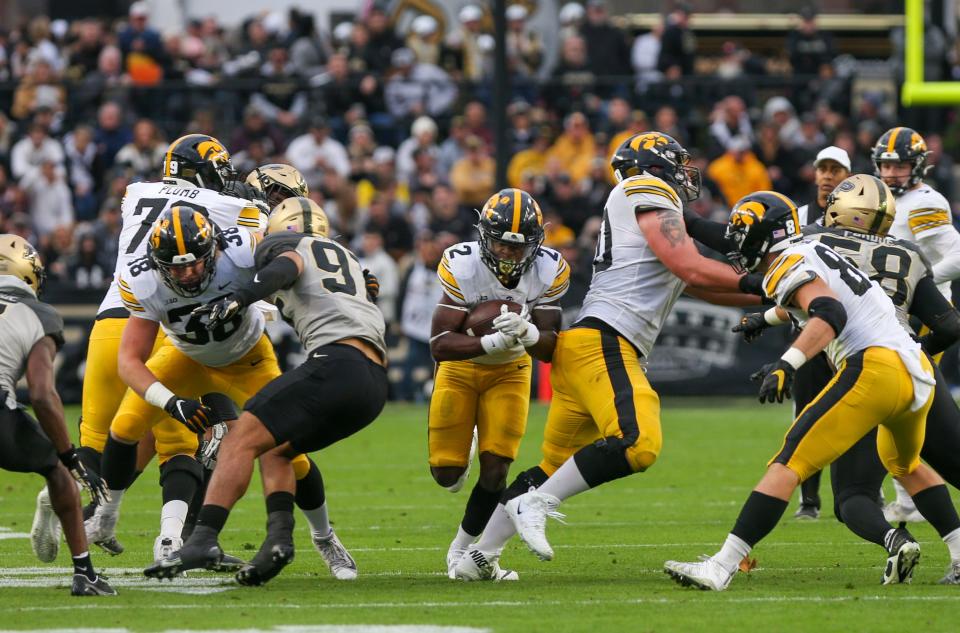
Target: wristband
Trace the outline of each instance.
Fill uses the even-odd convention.
[[[481,345],[485,353],[489,354],[502,351],[507,348],[503,345],[504,341],[504,336],[499,332],[495,332],[481,337]]]
[[[144,400],[150,404],[161,409],[164,409],[168,401],[176,395],[166,387],[159,381],[156,381],[147,388],[144,393]]]
[[[773,326],[777,326],[788,322],[781,319],[778,314],[776,306],[764,312],[764,319],[767,324]]]
[[[781,360],[788,364],[796,370],[807,361],[805,354],[800,350],[795,347],[791,347],[781,356]]]
[[[72,465],[72,463],[77,457],[75,446],[72,443],[68,449],[68,450],[58,454],[58,460],[65,465]]]

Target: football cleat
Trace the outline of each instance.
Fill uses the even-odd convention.
[[[292,540],[287,536],[278,538],[268,534],[254,558],[237,572],[235,578],[239,584],[247,586],[261,586],[279,574],[284,567],[293,561],[295,552]]]
[[[915,569],[920,559],[920,547],[914,538],[906,529],[898,528],[889,532],[885,538],[885,545],[889,555],[887,559],[882,578],[882,585],[910,583]]]
[[[519,574],[513,570],[504,570],[498,565],[499,554],[486,554],[475,548],[471,548],[463,555],[453,569],[453,574],[451,578],[464,581],[519,581]]]
[[[106,514],[101,505],[91,518],[84,522],[84,527],[88,543],[94,543],[111,556],[115,556],[124,552],[124,547],[115,536],[115,529],[119,514]]]
[[[460,560],[468,550],[465,548],[454,547],[452,542],[446,555],[447,575],[449,579],[455,579],[455,569]]]
[[[225,556],[217,541],[209,542],[193,543],[188,542],[180,549],[169,556],[155,562],[144,570],[144,576],[161,579],[171,579],[188,570],[202,568],[215,571],[230,571],[223,566]]]
[[[565,515],[556,511],[560,501],[557,497],[537,490],[533,490],[508,501],[505,505],[505,510],[513,523],[521,539],[534,554],[544,561],[553,560],[553,550],[546,538],[545,532],[546,518],[553,518],[561,522]]]
[[[473,430],[473,435],[466,468],[454,484],[445,488],[452,493],[457,493],[462,489],[468,478],[478,449],[478,436],[476,426]]]
[[[938,581],[938,584],[945,585],[960,585],[960,560],[953,560],[944,577]]]
[[[813,521],[818,519],[820,514],[820,509],[813,505],[801,504],[794,514],[794,518],[798,520],[809,521]]]
[[[53,509],[49,494],[48,488],[44,487],[38,494],[36,498],[36,508],[30,534],[31,544],[34,553],[41,562],[48,563],[54,561],[58,554],[62,532],[61,524]]]
[[[116,596],[117,592],[111,587],[103,577],[98,575],[95,580],[91,580],[84,574],[78,573],[73,576],[71,595],[76,596]]]
[[[927,521],[915,507],[910,507],[898,501],[894,501],[884,506],[883,511],[884,518],[891,524],[895,524],[903,522],[918,523]]]
[[[346,549],[332,529],[328,536],[322,536],[312,533],[312,542],[334,577],[339,580],[355,580],[358,574],[356,562]]]
[[[733,578],[734,572],[728,572],[714,557],[703,557],[700,562],[687,562],[667,561],[664,565],[664,571],[679,584],[685,587],[693,587],[703,590],[723,591],[727,588]]]
[[[174,553],[180,550],[183,546],[183,542],[182,538],[176,537],[168,537],[160,535],[155,540],[153,551],[153,560],[156,563],[164,559],[172,557]],[[184,571],[180,575],[185,576]]]

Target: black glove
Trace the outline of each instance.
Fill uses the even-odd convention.
[[[784,398],[790,399],[792,395],[792,386],[796,370],[781,358],[775,363],[766,364],[758,371],[751,375],[751,381],[762,381],[759,393],[759,399],[760,403],[771,402],[783,403]]]
[[[741,293],[755,295],[762,297],[766,296],[763,290],[763,275],[756,273],[750,273],[740,277],[738,284]]]
[[[763,331],[771,325],[767,322],[763,313],[751,313],[745,315],[741,318],[740,323],[733,328],[732,331],[743,335],[745,342],[750,343],[760,337]]]
[[[206,327],[209,331],[231,320],[244,307],[239,300],[232,294],[225,297],[208,303],[193,310],[191,314],[199,316],[207,315],[208,319]]]
[[[63,453],[58,454],[59,459],[67,469],[72,477],[79,483],[89,492],[94,503],[99,505],[111,499],[106,483],[97,473],[87,470],[81,461],[76,451],[75,447],[71,446],[69,450]]]
[[[214,411],[197,400],[186,399],[174,396],[169,399],[164,408],[168,415],[175,419],[195,433],[202,434],[208,428],[220,422]]]
[[[363,269],[363,274],[365,281],[367,296],[370,301],[375,301],[379,294],[380,288],[379,280],[372,272],[367,269]]]

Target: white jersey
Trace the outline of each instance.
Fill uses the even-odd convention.
[[[481,260],[480,244],[476,242],[463,242],[448,248],[444,253],[437,271],[444,292],[454,303],[470,308],[484,301],[497,300],[510,301],[526,306],[531,313],[535,306],[555,302],[563,296],[569,287],[570,267],[556,250],[545,247],[539,249],[532,265],[522,276],[514,289],[506,288]],[[502,353],[477,357],[470,360],[483,364],[500,364],[518,358],[526,353],[522,345]]]
[[[928,259],[932,267],[937,264],[946,254],[940,245],[946,243],[940,239],[946,235],[956,239],[956,230],[953,226],[950,205],[946,198],[926,184],[922,184],[918,187],[908,191],[895,199],[896,212],[894,221],[889,232],[891,236],[918,244],[922,252]],[[937,286],[947,299],[951,299],[950,281],[946,281]],[[955,241],[945,244],[957,245]]]
[[[644,174],[624,179],[611,192],[606,203],[594,261],[593,276],[577,320],[589,317],[603,321],[632,343],[647,358],[666,318],[686,285],[655,256],[638,225],[637,212],[675,213],[682,223],[682,207],[679,197],[669,185],[659,178]]]
[[[911,375],[914,386],[914,410],[925,403],[934,383],[933,378],[924,371],[920,362],[921,348],[899,323],[893,303],[881,287],[826,244],[801,241],[789,246],[770,265],[763,280],[764,293],[796,317],[802,328],[809,319],[808,314],[790,303],[797,290],[805,284],[819,278],[831,288],[845,309],[847,320],[843,329],[824,351],[836,368],[847,358],[870,347],[883,347],[896,351]]]
[[[28,357],[35,344],[45,336],[51,336],[59,348],[63,343],[63,320],[53,307],[38,300],[31,287],[16,277],[9,275],[0,275],[0,397],[4,406],[9,409],[17,408],[15,385],[24,374]]]
[[[177,206],[184,206],[203,211],[222,230],[238,226],[253,232],[264,230],[267,219],[266,214],[254,203],[249,200],[223,195],[208,189],[198,187],[186,181],[178,179],[167,179],[160,182],[144,182],[129,184],[121,203],[122,226],[120,231],[117,262],[112,282],[98,310],[98,314],[114,309],[124,309],[117,281],[130,262],[146,254],[148,234],[156,220],[164,210]]]
[[[131,261],[118,279],[119,291],[124,305],[133,316],[158,322],[174,346],[190,358],[205,366],[218,367],[229,365],[240,359],[254,347],[264,333],[265,321],[263,313],[254,306],[248,306],[228,322],[212,330],[207,330],[205,320],[191,314],[194,309],[228,295],[231,288],[246,284],[255,274],[254,250],[256,246],[254,237],[246,231],[233,227],[222,232],[226,246],[218,253],[214,274],[206,289],[197,297],[183,297],[172,290],[163,280],[159,272],[151,268],[145,256]]]

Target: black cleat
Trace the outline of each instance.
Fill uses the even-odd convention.
[[[218,564],[214,567],[208,568],[212,571],[226,573],[233,573],[239,571],[246,563],[244,560],[226,553],[223,553],[222,557]]]
[[[294,546],[292,540],[289,536],[272,536],[268,534],[266,539],[257,553],[251,561],[237,572],[236,579],[239,584],[247,586],[261,586],[279,574],[284,567],[294,560]]]
[[[808,504],[801,504],[794,514],[794,519],[801,520],[814,521],[818,519],[820,514],[820,510],[816,505]]]
[[[98,575],[96,580],[91,580],[84,574],[79,573],[74,574],[71,591],[71,595],[76,596],[116,596],[117,592],[111,587],[103,577]]]
[[[886,562],[882,578],[882,584],[886,585],[891,584],[910,583],[915,569],[920,559],[920,546],[911,534],[904,527],[893,529],[885,538],[885,545],[888,552],[888,558]]]
[[[218,543],[214,541],[201,543],[187,543],[179,550],[175,552],[169,557],[158,560],[144,570],[144,576],[161,579],[171,579],[188,570],[200,568],[219,571],[225,556]]]

